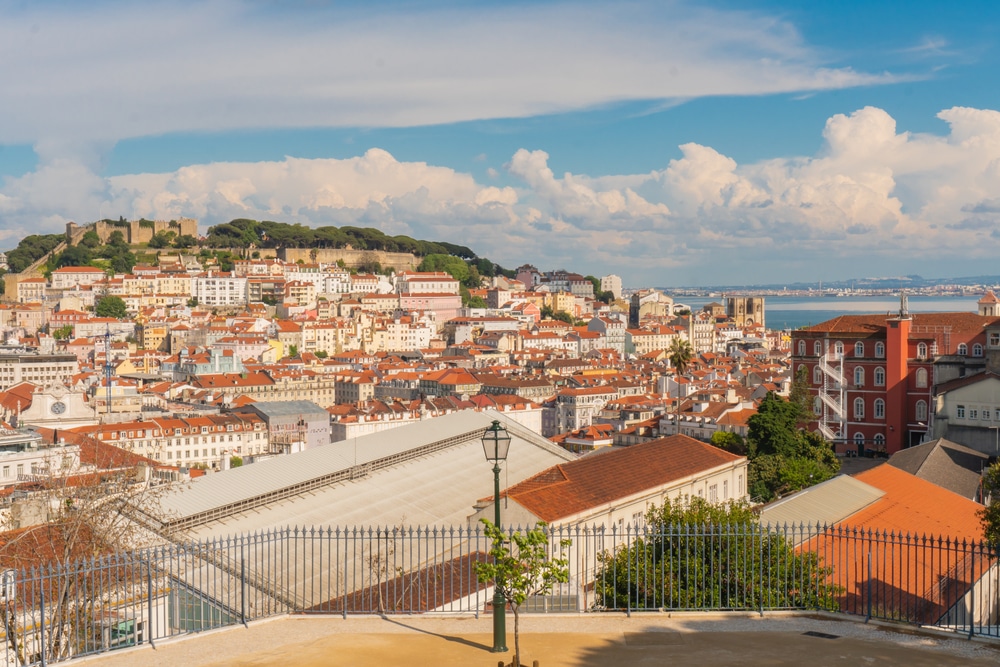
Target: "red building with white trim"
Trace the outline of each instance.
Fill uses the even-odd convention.
[[[1000,322],[1000,317],[993,305],[996,298],[990,293],[979,302],[979,313],[908,313],[904,297],[899,313],[887,315],[844,315],[792,333],[792,370],[806,369],[816,420],[808,426],[836,444],[839,453],[868,449],[889,454],[919,443],[931,429],[935,376],[935,361],[944,357],[964,368],[985,364],[986,327]]]

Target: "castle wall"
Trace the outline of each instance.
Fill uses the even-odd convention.
[[[73,223],[67,224],[67,235],[75,245],[90,228],[96,232],[102,243],[106,244],[113,232],[120,231],[128,244],[148,243],[157,232],[173,231],[177,236],[186,235],[197,236],[197,221],[189,218],[182,218],[175,221],[154,221],[150,224],[143,225],[141,221],[116,222],[98,221],[82,228]]]
[[[280,248],[277,253],[278,257],[286,262],[295,263],[301,260],[307,263],[317,262],[326,263],[334,263],[342,259],[348,268],[356,268],[365,263],[372,260],[378,261],[382,267],[391,267],[398,271],[415,270],[421,259],[409,253],[401,253],[372,250],[336,249],[285,248]]]

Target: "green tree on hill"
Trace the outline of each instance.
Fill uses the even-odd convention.
[[[60,254],[56,264],[57,268],[72,266],[87,266],[93,260],[93,254],[90,249],[82,245],[68,247]]]
[[[176,235],[173,231],[160,231],[153,235],[148,244],[150,248],[160,249],[169,247]]]
[[[454,256],[442,254],[433,254],[425,257],[417,268],[418,271],[427,272],[443,272],[447,273],[460,283],[464,284],[469,277],[470,273],[468,264],[460,258]]]
[[[108,317],[118,319],[123,319],[127,318],[127,309],[124,300],[117,296],[109,295],[101,298],[95,305],[95,314],[99,317]]]
[[[50,252],[61,243],[65,241],[65,234],[49,234],[47,235],[30,235],[23,238],[16,248],[7,253],[8,264],[10,272],[19,273]]]

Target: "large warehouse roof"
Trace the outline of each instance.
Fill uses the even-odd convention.
[[[475,500],[493,495],[492,467],[485,459],[480,438],[493,419],[500,419],[513,437],[502,480],[504,487],[517,483],[553,465],[574,459],[573,455],[498,413],[464,411],[430,420],[202,477],[164,496],[161,503],[166,526],[196,539],[300,524],[309,526],[462,524],[473,511]]]

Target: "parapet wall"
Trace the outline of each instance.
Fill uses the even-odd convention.
[[[416,269],[421,259],[409,253],[389,252],[374,250],[340,249],[280,248],[277,253],[279,258],[289,263],[295,263],[301,260],[307,263],[319,262],[324,263],[334,263],[342,259],[347,268],[357,268],[364,264],[376,261],[384,268],[391,267],[399,271]]]
[[[118,230],[122,233],[126,242],[130,244],[148,243],[156,233],[170,231],[179,236],[184,235],[197,236],[197,221],[189,218],[182,218],[174,221],[131,221],[117,222],[99,221],[82,227],[72,222],[68,223],[66,230],[67,240],[72,244],[76,244],[89,229],[93,229],[98,235],[102,243],[107,243],[112,233]]]

